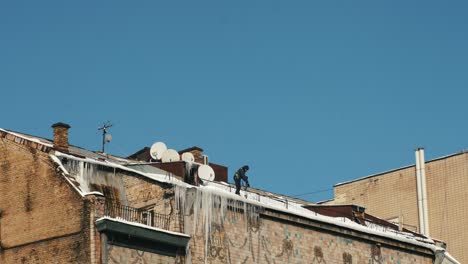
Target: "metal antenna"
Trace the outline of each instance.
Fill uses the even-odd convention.
[[[106,139],[107,129],[113,126],[112,125],[108,120],[107,122],[103,123],[104,124],[100,127],[98,127],[98,130],[102,130],[103,131],[102,136],[102,153],[105,153],[105,147]],[[110,140],[109,141],[110,143]]]

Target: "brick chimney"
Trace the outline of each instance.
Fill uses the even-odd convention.
[[[68,142],[68,130],[70,127],[69,125],[61,122],[59,122],[52,125],[52,126],[54,134],[53,143],[54,148],[61,151],[68,152],[69,143]]]

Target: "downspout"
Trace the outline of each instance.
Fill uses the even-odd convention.
[[[419,225],[419,232],[423,234],[425,233],[424,219],[422,191],[421,167],[420,162],[420,148],[417,148],[415,153],[416,159],[416,168],[417,198],[418,213]]]
[[[94,214],[95,206],[94,204],[91,208],[90,213],[90,250],[91,250],[90,254],[90,258],[91,264],[95,264],[96,263],[95,258],[96,251],[95,246],[95,235],[96,237],[94,225],[95,225],[95,216]]]
[[[422,198],[423,203],[424,229],[425,227],[423,235],[429,236],[429,230],[428,215],[427,194],[426,182],[425,165],[424,148],[420,148],[420,156],[419,154],[420,162],[419,161],[421,170],[420,174],[421,178]]]

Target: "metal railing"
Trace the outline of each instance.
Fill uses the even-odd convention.
[[[106,201],[104,209],[104,216],[142,224],[147,225],[153,227],[169,230],[171,219],[171,215],[166,215],[157,213],[151,210],[147,210],[135,208],[123,205],[110,201]]]

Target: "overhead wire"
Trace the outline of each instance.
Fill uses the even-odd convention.
[[[296,197],[309,195],[314,194],[320,193],[333,190],[333,188],[329,188],[327,189],[323,189],[310,192],[300,194],[292,195],[290,196],[292,197]]]

